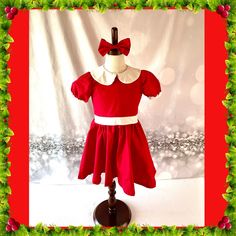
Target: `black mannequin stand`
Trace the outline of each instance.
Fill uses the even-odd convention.
[[[100,224],[103,226],[127,226],[129,223],[131,219],[131,212],[129,208],[125,203],[120,200],[115,199],[116,190],[115,192],[116,184],[114,180],[111,186],[109,186],[109,199],[102,202],[95,208],[93,215],[94,223],[96,224]],[[118,30],[115,26],[111,29],[112,39],[112,44],[114,45],[118,43]],[[113,49],[107,54],[112,55],[119,55],[121,54],[118,49]]]
[[[94,212],[93,215],[94,223],[96,224],[100,224],[103,226],[128,226],[129,223],[131,219],[131,212],[129,208],[125,203],[121,201],[116,199],[115,196],[116,191],[115,190],[116,184],[114,180],[112,184],[109,188],[109,199],[102,202],[96,207]]]

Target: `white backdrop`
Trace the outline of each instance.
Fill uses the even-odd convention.
[[[134,67],[148,70],[154,73],[161,82],[162,94],[160,98],[151,100],[144,97],[141,102],[139,112],[139,118],[146,133],[150,148],[157,171],[157,187],[150,190],[136,184],[136,194],[134,198],[123,194],[122,189],[117,185],[117,195],[130,206],[132,213],[132,222],[155,225],[183,225],[194,224],[200,226],[204,226],[204,43],[204,11],[197,14],[187,11],[179,11],[175,10],[161,11],[146,10],[138,12],[131,10],[112,10],[102,14],[93,10],[87,11],[66,11],[50,10],[46,12],[38,10],[30,10],[30,115],[30,225],[35,225],[39,222],[64,226],[74,224],[93,225],[92,214],[95,206],[107,197],[107,188],[90,184],[90,178],[84,181],[77,179],[78,169],[84,142],[90,123],[93,117],[91,101],[87,104],[76,99],[70,91],[71,83],[80,75],[104,63],[104,58],[96,51],[101,38],[111,41],[110,31],[115,25],[119,30],[119,40],[127,37],[131,37],[131,50],[125,62]]]
[[[88,104],[75,99],[70,90],[71,83],[80,75],[104,63],[104,59],[97,50],[101,37],[111,42],[111,28],[117,26],[119,31],[119,40],[129,37],[131,38],[131,52],[126,58],[126,63],[134,67],[148,70],[153,72],[161,82],[162,94],[160,98],[151,100],[143,97],[140,105],[139,116],[141,122],[146,133],[159,178],[186,178],[203,176],[204,170],[204,16],[203,12],[194,15],[192,12],[175,10],[161,11],[146,10],[138,12],[131,10],[109,10],[104,15],[94,10],[86,11],[64,11],[50,10],[46,12],[38,10],[31,10],[30,15],[30,152],[31,161],[30,166],[31,181],[69,182],[78,181],[77,176],[80,158],[85,138],[91,121],[93,117],[91,100]]]

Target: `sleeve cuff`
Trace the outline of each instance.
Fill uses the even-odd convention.
[[[148,97],[149,99],[158,98],[162,95],[162,91],[156,96],[150,96]]]

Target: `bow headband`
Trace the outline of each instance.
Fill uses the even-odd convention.
[[[130,40],[130,38],[128,38],[121,40],[118,44],[114,45],[110,44],[110,43],[103,39],[101,39],[98,49],[99,53],[103,56],[113,49],[117,49],[123,54],[127,56],[129,53],[131,45]]]

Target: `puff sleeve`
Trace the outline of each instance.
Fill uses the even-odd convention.
[[[156,97],[159,93],[159,96],[161,92],[161,88],[159,80],[156,77],[152,72],[144,70],[143,77],[142,92],[145,96],[152,97]]]
[[[93,80],[89,72],[86,73],[82,75],[76,80],[72,83],[71,87],[71,91],[74,96],[79,99],[85,101],[83,102],[88,102],[89,99],[92,93],[92,84]]]

